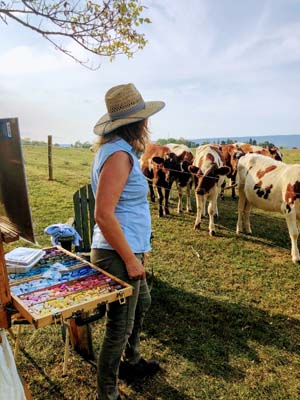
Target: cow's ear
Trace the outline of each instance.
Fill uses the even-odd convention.
[[[193,174],[197,174],[200,170],[197,166],[191,165],[188,167],[188,171]]]
[[[174,152],[170,152],[172,153],[169,153],[168,158],[169,158],[175,161],[176,163],[178,160],[178,158]]]
[[[227,166],[225,166],[218,168],[216,171],[217,175],[227,175],[231,172],[231,168]]]
[[[160,157],[156,156],[152,158],[152,161],[157,164],[162,164],[164,161],[164,159]]]
[[[234,159],[238,159],[246,154],[241,150],[237,150],[236,152],[235,150],[233,157]]]

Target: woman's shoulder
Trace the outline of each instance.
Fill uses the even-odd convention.
[[[127,150],[125,151],[130,151],[132,150],[132,146],[127,142],[123,139],[119,137],[116,137],[116,138],[102,145],[100,149],[102,148],[103,150],[108,151],[106,150],[116,149],[116,151],[120,149]]]
[[[100,163],[104,162],[107,158],[116,152],[121,151],[128,152],[126,153],[132,154],[132,146],[123,139],[121,138],[116,138],[115,140],[111,141],[108,142],[102,145],[98,150],[97,155],[96,153],[96,158]]]

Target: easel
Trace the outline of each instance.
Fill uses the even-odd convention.
[[[18,118],[5,118],[0,120],[0,328],[9,330],[12,324],[11,319],[12,310],[11,307],[11,296],[4,254],[3,242],[8,243],[15,241],[22,237],[34,243],[34,237],[31,218],[31,214],[28,199],[27,188],[18,122]],[[27,400],[31,399],[31,395],[24,382],[22,382]],[[14,201],[18,198],[18,202]]]
[[[1,281],[0,288],[0,328],[6,329],[10,329],[11,325],[11,313],[6,310],[11,304],[11,296],[10,291],[7,271],[5,261],[3,245],[3,242],[7,243],[18,240],[20,236],[13,234],[9,229],[3,233],[3,227],[1,232],[0,230],[0,283]],[[22,382],[25,394],[27,400],[31,400],[32,398],[29,390],[25,382],[22,379]],[[1,337],[0,340],[1,343]]]

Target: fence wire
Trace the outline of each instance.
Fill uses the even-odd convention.
[[[78,174],[78,169],[73,169],[72,173],[68,174],[68,168],[73,168],[75,164],[79,168],[85,167],[89,168],[87,177],[90,178],[90,170],[94,154],[89,148],[75,147],[66,147],[52,146],[53,176],[55,181],[55,163],[60,163],[64,165],[57,165],[57,169],[65,168],[64,177],[66,178],[70,177],[74,178],[74,175]],[[78,165],[78,160],[69,160],[59,155],[55,154],[56,150],[57,152],[68,150],[72,151],[76,150],[88,153],[90,158]],[[270,220],[277,221],[285,221],[284,216],[280,217],[271,216],[264,213],[259,214],[252,212],[251,215],[261,216],[262,215],[266,218]],[[22,147],[25,147],[37,149],[43,149],[47,154],[48,144],[40,145],[22,144]],[[177,173],[179,172],[182,174],[195,175],[198,177],[204,176],[202,175],[192,174],[188,172],[171,169],[168,168],[169,171]],[[48,171],[49,164],[45,160],[45,162],[38,163],[38,167],[44,167]],[[28,152],[25,156],[25,168],[26,164],[31,165],[30,158],[29,159],[30,154]],[[175,192],[176,188],[170,187],[170,197]],[[206,176],[206,178],[215,180],[219,178],[214,177]],[[162,186],[152,185],[156,188],[166,189]],[[225,187],[225,190],[230,188],[233,186],[228,186],[230,187]],[[238,212],[234,210],[234,214],[238,215]],[[300,193],[295,193],[296,195],[300,195]],[[255,207],[252,208],[256,209]],[[223,228],[227,229],[226,227]]]

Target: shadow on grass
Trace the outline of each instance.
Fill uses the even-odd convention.
[[[270,245],[281,247],[289,250],[291,245],[286,223],[285,218],[278,216],[273,213],[263,214],[260,210],[253,208],[250,217],[252,231],[252,235],[241,235],[236,237],[256,242],[258,238],[259,244],[261,240],[269,242]],[[224,227],[229,230],[235,232],[238,215],[237,213],[238,209],[237,200],[232,200],[229,198],[225,198],[225,200],[219,203],[219,217],[216,221],[217,224]]]
[[[256,363],[260,362],[259,356],[249,342],[254,341],[266,346],[272,346],[293,353],[300,354],[300,321],[281,315],[274,315],[254,307],[219,301],[192,294],[175,287],[172,287],[165,282],[155,279],[152,291],[152,305],[144,328],[149,335],[157,339],[174,353],[192,362],[198,366],[199,372],[230,381],[238,381],[244,378],[245,370],[230,365],[230,361],[233,357],[246,359]]]
[[[160,399],[171,400],[169,399],[176,400],[192,400],[193,398],[183,393],[170,385],[164,378],[163,373],[160,373],[155,379],[155,384],[156,388],[159,388]],[[158,390],[153,390],[153,385],[154,381],[148,383],[149,391],[156,393],[152,394],[149,394],[147,388],[147,382],[146,384],[143,382],[132,385],[135,392],[143,395],[144,400],[157,400],[157,394]]]
[[[285,219],[273,213],[263,214],[260,210],[253,208],[250,218],[252,230],[252,235],[240,235],[236,237],[240,240],[247,240],[255,243],[280,247],[290,250],[291,245],[286,223]],[[216,225],[216,236],[220,237],[224,236],[224,232],[220,232],[219,229],[222,228],[235,234],[237,219],[238,201],[237,199],[233,200],[229,197],[225,197],[225,201],[218,200],[218,205],[219,215],[214,217],[214,221]],[[170,214],[167,218],[176,220],[180,219],[185,220],[189,218],[191,219],[191,226],[194,224],[196,216],[196,209],[195,202],[193,204],[193,212],[188,213],[186,212],[178,214],[174,205],[170,204]],[[202,223],[201,230],[208,231],[208,214],[202,218]]]
[[[39,373],[42,378],[43,379],[39,381],[38,387],[39,385],[39,391],[43,393],[47,393],[46,397],[44,398],[51,398],[58,400],[66,400],[68,399],[63,393],[62,389],[59,384],[52,380],[49,376],[44,370],[28,352],[23,348],[20,349],[23,354],[31,364]]]

